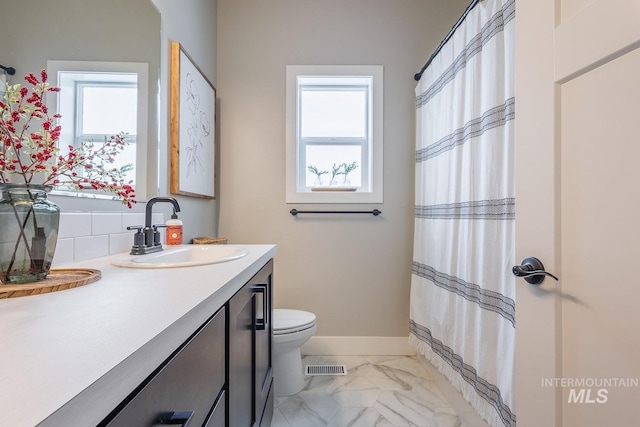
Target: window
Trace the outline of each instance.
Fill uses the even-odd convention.
[[[382,203],[382,66],[287,66],[287,203]]]
[[[60,139],[60,148],[63,153],[69,145],[78,146],[90,141],[97,147],[112,135],[122,132],[127,133],[127,147],[115,157],[115,163],[110,166],[119,168],[126,165],[133,165],[124,178],[133,182],[139,197],[143,197],[146,178],[146,159],[148,79],[148,64],[135,63],[72,61],[48,61],[49,74],[52,79],[52,84],[61,88],[57,102],[58,111],[61,115],[62,133]]]
[[[121,132],[126,132],[128,144],[125,149],[117,155],[111,167],[120,168],[126,165],[135,165],[136,157],[137,117],[137,75],[132,73],[110,73],[60,72],[58,76],[60,87],[69,89],[69,96],[59,98],[68,105],[61,107],[66,110],[74,109],[72,114],[63,115],[60,122],[63,129],[67,128],[73,131],[72,135],[68,133],[62,146],[73,145],[78,147],[88,142],[92,142],[96,148],[100,147],[107,138]],[[135,183],[135,166],[125,174],[125,180]]]

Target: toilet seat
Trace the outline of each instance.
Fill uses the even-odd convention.
[[[282,335],[302,331],[314,327],[316,322],[316,317],[313,313],[301,310],[283,309],[273,309],[273,335]]]

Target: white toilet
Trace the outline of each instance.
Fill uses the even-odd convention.
[[[311,338],[317,328],[315,314],[306,311],[287,309],[273,309],[273,353],[275,397],[287,396],[297,393],[304,387],[304,381],[301,358],[300,347]]]

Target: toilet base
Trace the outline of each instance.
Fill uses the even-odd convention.
[[[283,353],[274,354],[274,392],[276,397],[283,397],[295,394],[302,390],[304,386],[304,380],[300,350],[298,347],[284,351]]]

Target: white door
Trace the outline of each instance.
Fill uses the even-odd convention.
[[[538,257],[549,271],[560,277],[559,283],[548,278],[539,286],[530,285],[521,278],[516,280],[516,414],[518,427],[587,427],[640,425],[640,220],[640,0],[522,0],[517,2],[516,87],[516,260],[531,256]]]

